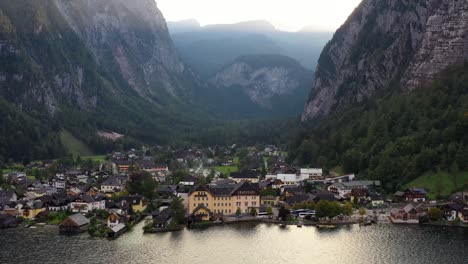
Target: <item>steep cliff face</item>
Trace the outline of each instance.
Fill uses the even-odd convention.
[[[347,21],[335,34],[332,40],[327,44],[320,57],[313,88],[302,116],[302,120],[307,120],[320,116],[326,115],[338,108],[346,105],[360,102],[368,98],[385,94],[391,91],[402,91],[414,89],[422,82],[432,80],[435,76],[449,65],[462,62],[468,58],[467,40],[468,36],[468,2],[457,0],[364,0]]]
[[[109,69],[116,64],[121,74],[134,91],[145,98],[159,101],[161,96],[168,94],[177,97],[181,97],[191,93],[182,82],[188,79],[196,79],[180,60],[168,32],[165,20],[154,0],[106,0],[102,1],[86,0],[67,1],[63,0],[55,0],[62,14],[74,30],[86,44],[98,60],[99,64]]]
[[[301,66],[299,62],[285,56],[277,55],[250,55],[240,57],[216,74],[210,81],[219,89],[238,89],[250,98],[252,102],[265,109],[271,109],[279,106],[274,104],[275,97],[288,96],[296,97],[291,103],[299,105],[303,102],[305,94],[308,89],[308,84],[312,79],[313,74]]]

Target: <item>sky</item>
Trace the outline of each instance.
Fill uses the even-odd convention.
[[[290,31],[296,31],[301,29],[306,26],[311,26],[318,31],[334,31],[343,24],[352,11],[357,7],[361,0],[156,0],[158,6],[163,13],[167,21],[176,21],[193,18],[199,21],[203,26],[209,24],[216,24],[233,23],[251,20],[265,20],[269,21],[276,27],[281,30]]]

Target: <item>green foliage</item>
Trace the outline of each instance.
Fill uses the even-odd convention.
[[[260,190],[260,193],[262,197],[265,196],[279,196],[279,192],[281,191],[277,190],[276,190],[271,187],[267,187],[267,188]]]
[[[347,202],[342,207],[342,213],[343,215],[347,215],[349,216],[353,214],[353,205],[351,203]]]
[[[266,208],[266,213],[270,214],[269,215],[273,214],[273,208],[270,206]]]
[[[319,218],[333,218],[341,214],[341,205],[337,202],[332,202],[324,200],[322,200],[317,203],[315,210],[316,210],[316,216]]]
[[[126,188],[129,194],[139,194],[149,199],[149,202],[152,202],[153,199],[156,198],[156,188],[158,187],[158,183],[153,178],[150,173],[143,171],[137,172],[130,174],[129,180],[126,184]]]
[[[388,95],[380,99],[370,100],[331,115],[325,119],[313,124],[306,124],[303,131],[293,141],[290,148],[288,160],[293,160],[302,165],[314,166],[325,161],[326,170],[341,165],[346,173],[354,172],[363,178],[381,180],[384,188],[390,192],[401,189],[405,184],[428,172],[449,171],[455,161],[460,171],[464,171],[468,164],[468,63],[462,66],[451,68],[441,75],[440,79],[430,85],[405,94]]]
[[[283,207],[281,207],[279,211],[278,218],[283,221],[287,221],[290,215],[290,211],[287,209]]]
[[[250,213],[251,216],[256,216],[257,214],[257,210],[255,208],[251,208]]]
[[[240,208],[238,207],[236,210],[236,215],[238,216],[242,215],[240,214],[242,213]]]
[[[183,199],[179,197],[175,197],[171,203],[170,206],[170,208],[172,211],[173,222],[177,224],[184,224],[185,222],[185,211],[184,206],[182,200]]]
[[[93,154],[92,150],[81,141],[75,137],[69,132],[65,130],[64,130],[60,132],[60,139],[62,144],[67,152],[72,154],[74,156],[92,156]]]
[[[424,188],[428,190],[428,199],[436,199],[440,198],[447,197],[458,191],[463,191],[468,185],[468,172],[457,172],[437,171],[435,172],[428,172],[417,178],[405,185],[405,188],[410,188],[416,186]]]
[[[366,214],[366,210],[363,208],[359,208],[358,212],[360,216],[364,216]]]
[[[432,207],[428,210],[427,215],[431,221],[437,221],[441,219],[443,214],[443,213],[439,208],[435,207]]]

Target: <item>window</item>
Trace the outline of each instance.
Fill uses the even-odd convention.
[[[196,203],[194,203],[194,207],[196,207]]]
[[[245,202],[245,206],[248,206],[248,202]]]

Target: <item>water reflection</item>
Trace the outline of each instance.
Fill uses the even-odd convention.
[[[222,226],[199,230],[185,230],[180,232],[160,234],[143,234],[142,230],[143,224],[138,225],[131,231],[114,241],[89,238],[86,234],[78,236],[59,236],[56,229],[47,228],[34,230],[20,229],[0,230],[0,263],[158,263],[162,264],[195,263],[211,264],[218,263],[234,264],[257,263],[261,264],[282,263],[351,263],[355,264],[394,263],[410,263],[414,264],[443,263],[466,264],[468,257],[468,230],[461,229],[408,226],[379,225],[362,227],[356,226],[340,227],[336,229],[318,229],[314,227],[305,227],[287,226],[283,228],[275,225],[245,223],[247,224]]]

